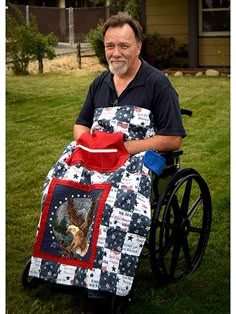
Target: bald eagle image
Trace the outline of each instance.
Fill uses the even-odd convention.
[[[71,223],[68,227],[66,231],[67,233],[71,233],[73,237],[73,238],[68,248],[68,250],[72,251],[80,255],[80,256],[84,256],[87,252],[89,247],[87,240],[89,229],[91,225],[95,210],[97,202],[100,198],[100,193],[92,202],[90,207],[87,213],[87,216],[85,217],[80,213],[76,210],[72,196],[70,195],[68,199],[67,211],[69,219]]]

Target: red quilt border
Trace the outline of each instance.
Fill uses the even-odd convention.
[[[63,180],[55,178],[53,178],[50,184],[48,192],[42,212],[39,229],[37,235],[33,251],[33,257],[37,257],[45,259],[67,265],[85,268],[92,269],[93,267],[96,252],[97,242],[99,234],[99,229],[106,200],[112,186],[111,184],[93,184],[89,186],[79,183],[67,180]],[[88,261],[82,261],[75,259],[71,259],[60,257],[40,251],[40,247],[42,242],[45,228],[52,198],[54,189],[57,184],[69,186],[74,188],[78,188],[87,192],[89,192],[94,189],[102,189],[103,191],[102,195],[99,202],[97,211],[95,219],[93,235],[93,241],[91,244],[91,253],[90,257]]]

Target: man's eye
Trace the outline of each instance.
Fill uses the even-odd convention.
[[[129,46],[125,44],[124,44],[120,46],[122,47],[121,48],[123,49],[127,49]]]
[[[109,49],[113,49],[113,45],[110,44],[105,46],[107,47],[105,48]]]

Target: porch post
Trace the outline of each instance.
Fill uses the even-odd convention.
[[[146,0],[140,0],[140,22],[143,28],[143,31],[146,32]]]
[[[66,7],[65,4],[65,0],[59,0],[59,8],[65,8]]]
[[[188,65],[190,68],[194,68],[198,67],[198,1],[196,0],[188,0],[188,27],[189,31],[188,36]]]

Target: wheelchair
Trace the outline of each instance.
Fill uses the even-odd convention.
[[[193,273],[199,267],[205,252],[208,242],[210,234],[212,217],[212,207],[210,191],[207,184],[201,175],[194,168],[180,168],[180,157],[183,153],[183,149],[172,151],[159,153],[165,158],[166,164],[165,168],[159,176],[152,172],[152,194],[151,207],[152,217],[150,231],[141,255],[141,258],[149,257],[151,268],[157,287],[176,281],[185,275]],[[128,303],[131,301],[133,290],[127,297],[112,296],[110,299],[110,313],[117,314],[125,313]],[[21,278],[22,284],[24,288],[34,288],[42,279],[28,276],[31,260],[29,259],[24,267]],[[181,108],[181,114],[191,116],[193,111]],[[110,297],[105,294],[101,298],[106,300]],[[82,292],[85,299],[89,295]],[[98,295],[92,297],[100,299],[99,292]],[[82,310],[77,313],[87,313]]]
[[[145,245],[146,248],[141,255],[150,257],[151,268],[158,286],[175,281],[185,275],[193,273],[199,267],[205,252],[208,242],[210,234],[212,217],[212,205],[210,192],[207,184],[201,175],[193,168],[180,168],[180,157],[183,153],[183,149],[160,154],[166,159],[166,166],[160,176],[154,176],[152,186],[152,200],[151,204],[152,212],[152,221],[148,239]],[[181,109],[181,113],[189,116],[193,115],[191,111],[187,109]]]

